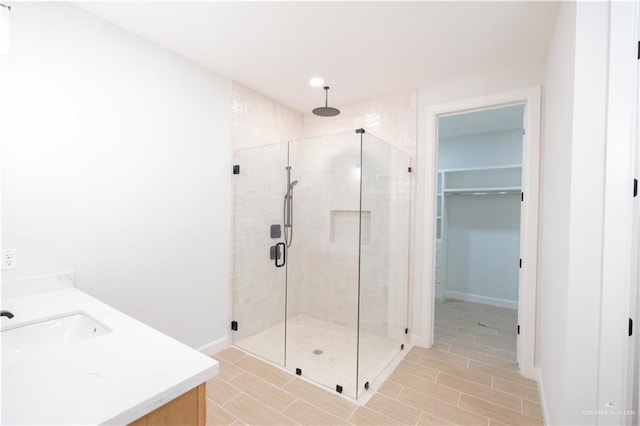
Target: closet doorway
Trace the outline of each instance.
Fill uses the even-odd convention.
[[[471,351],[494,357],[496,362],[515,363],[517,359],[518,308],[523,144],[524,128],[524,104],[441,116],[438,121],[436,213],[435,304],[434,343]]]
[[[430,302],[421,311],[422,336],[418,335],[414,342],[430,346],[439,342],[453,351],[474,351],[504,358],[524,376],[536,380],[537,376],[534,365],[536,325],[538,227],[538,190],[540,151],[540,87],[518,90],[427,107],[426,146],[420,157],[427,164],[432,164],[432,171],[425,176],[425,233],[423,260],[425,272],[433,274],[422,289],[424,297]],[[444,342],[459,335],[440,337],[460,329],[472,331],[470,343]],[[443,322],[444,316],[460,317],[467,323],[454,327]],[[439,154],[460,153],[463,159],[455,165],[451,156],[439,162]],[[449,139],[450,147],[439,145],[440,135]],[[445,312],[457,304],[463,312]],[[507,141],[509,133],[515,144],[509,145]],[[448,300],[453,304],[443,307],[442,302]],[[488,332],[489,339],[481,335],[480,331]],[[460,122],[466,115],[469,120],[466,124]]]
[[[524,105],[512,106],[440,117],[438,124],[438,175],[436,227],[436,277],[435,290],[436,300],[440,302],[449,299],[478,303],[517,310],[522,162],[523,119]]]

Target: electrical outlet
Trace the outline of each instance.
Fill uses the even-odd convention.
[[[17,266],[17,253],[16,249],[2,249],[1,265],[3,270],[8,269],[15,269]]]

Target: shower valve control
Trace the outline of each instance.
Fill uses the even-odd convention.
[[[280,247],[277,245],[275,245],[270,247],[270,260],[272,260],[281,259],[282,255],[282,253]]]

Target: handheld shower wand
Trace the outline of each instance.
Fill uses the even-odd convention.
[[[293,187],[299,182],[296,180],[291,182],[291,166],[286,166],[287,174],[287,190],[284,197],[283,213],[284,231],[285,244],[287,248],[291,246],[293,235],[293,229],[292,225],[293,217],[293,207],[292,203],[293,193]]]

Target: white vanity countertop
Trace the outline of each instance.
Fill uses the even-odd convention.
[[[12,319],[2,318],[2,329],[51,316],[80,311],[110,328],[111,332],[84,340],[61,344],[45,351],[27,352],[7,362],[2,361],[1,423],[5,425],[22,424],[72,425],[77,424],[124,424],[134,421],[218,374],[219,365],[215,360],[122,313],[75,288],[69,288],[2,300],[2,309],[9,310],[15,315]]]

